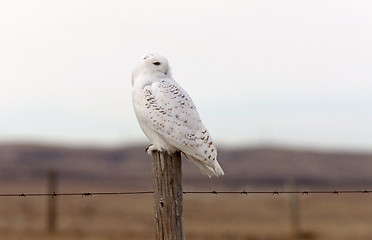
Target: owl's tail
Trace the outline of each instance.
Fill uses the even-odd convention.
[[[214,175],[215,176],[220,176],[224,175],[224,172],[221,167],[217,161],[218,160],[213,161],[213,166],[208,165],[200,160],[190,155],[184,153],[185,157],[193,164],[200,169],[200,171],[204,174],[209,176],[210,177]]]

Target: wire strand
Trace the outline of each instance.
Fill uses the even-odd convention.
[[[330,191],[324,190],[302,191],[244,191],[246,190],[240,191],[218,191],[212,190],[214,191],[184,191],[183,194],[209,194],[213,195],[222,194],[240,194],[244,195],[263,194],[277,195],[284,194],[299,194],[303,195],[316,194],[330,194],[334,195],[345,194],[369,194],[372,190],[344,190],[336,191],[338,190]],[[17,193],[19,194],[11,193],[0,193],[0,197],[47,197],[70,196],[98,196],[121,195],[134,195],[149,194],[153,194],[153,191],[128,191],[124,192],[81,192],[59,193]]]

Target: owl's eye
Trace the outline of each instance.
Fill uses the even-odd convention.
[[[154,62],[153,64],[157,66],[160,65],[160,62]]]

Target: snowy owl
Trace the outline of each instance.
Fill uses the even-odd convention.
[[[147,151],[150,153],[154,150],[172,152],[181,151],[189,161],[199,168],[202,173],[210,177],[213,175],[219,176],[225,174],[217,161],[217,151],[212,141],[210,134],[201,121],[199,115],[193,102],[187,92],[180,87],[171,76],[170,69],[166,58],[158,54],[148,54],[141,58],[139,62],[134,69],[132,75],[132,99],[135,112],[138,121],[143,131],[152,144]]]

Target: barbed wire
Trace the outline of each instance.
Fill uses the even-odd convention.
[[[301,195],[318,194],[330,194],[334,195],[345,194],[365,194],[372,193],[372,190],[342,190],[338,191],[336,190],[330,191],[326,190],[300,191],[244,191],[246,190],[240,191],[218,191],[212,190],[214,191],[184,191],[183,194],[210,194],[214,195],[221,194],[238,194],[242,195],[263,194],[277,195],[284,194],[297,194]],[[149,194],[153,194],[153,191],[128,191],[124,192],[81,192],[59,193],[20,193],[16,194],[12,193],[0,193],[0,197],[47,197],[70,196],[96,196],[119,195],[134,195]]]

